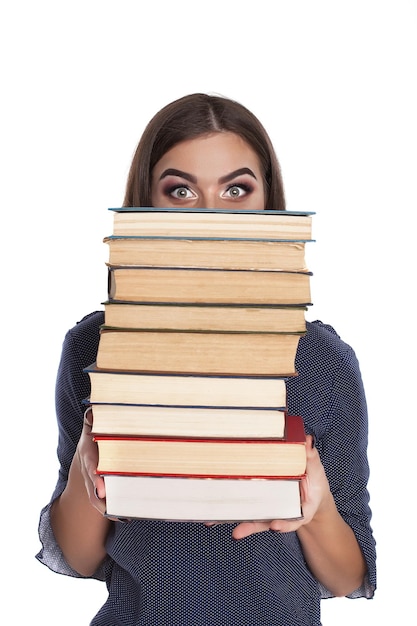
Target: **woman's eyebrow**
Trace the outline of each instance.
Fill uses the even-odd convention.
[[[219,183],[224,183],[228,182],[236,177],[241,176],[239,175],[247,174],[251,176],[256,180],[257,180],[255,175],[253,171],[249,168],[245,167],[243,167],[232,172],[220,178],[219,179]]]
[[[169,169],[164,170],[160,176],[159,181],[168,176],[175,176],[183,178],[195,184],[197,183],[197,178],[194,176],[186,172],[177,169],[171,168],[167,168]]]

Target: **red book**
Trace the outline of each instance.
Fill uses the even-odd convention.
[[[180,476],[200,478],[298,478],[305,474],[306,464],[305,433],[302,417],[286,415],[285,438],[255,439],[220,439],[108,436],[96,434],[93,439],[98,443],[99,458],[97,474],[123,474],[157,476]]]

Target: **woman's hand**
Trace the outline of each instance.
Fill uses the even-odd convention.
[[[92,432],[93,420],[93,415],[92,408],[89,406],[84,415],[84,421],[83,428],[77,448],[75,453],[85,485],[89,500],[92,506],[98,510],[101,514],[105,513],[106,506],[105,501],[105,488],[104,479],[96,473],[98,462],[98,449],[97,445],[93,440]]]
[[[321,507],[325,505],[331,495],[329,485],[317,450],[313,445],[313,438],[309,434],[306,439],[307,464],[306,469],[306,476],[301,482],[301,499],[303,515],[303,519],[297,520],[275,520],[268,522],[244,522],[239,524],[233,531],[232,535],[234,539],[242,539],[252,534],[269,530],[281,532],[288,532],[295,531],[303,525],[308,524],[314,517]]]

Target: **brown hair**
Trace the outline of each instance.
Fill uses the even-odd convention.
[[[163,155],[180,142],[213,132],[232,132],[239,135],[248,143],[258,156],[264,177],[265,193],[265,209],[285,210],[285,199],[280,167],[271,140],[259,120],[244,106],[227,98],[200,93],[196,93],[181,98],[165,106],[150,120],[140,140],[133,158],[128,178],[123,206],[128,207],[151,206],[151,180],[153,168]]]

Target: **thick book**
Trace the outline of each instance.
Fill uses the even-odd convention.
[[[148,268],[132,266],[127,267],[108,266],[108,299],[115,301],[145,302],[152,303],[163,302],[186,303],[268,305],[299,305],[306,306],[311,304],[310,272],[259,271],[245,270],[202,269],[157,267]]]
[[[253,270],[268,270],[307,271],[305,256],[305,242],[280,241],[225,239],[195,239],[179,237],[162,238],[109,236],[104,239],[109,248],[109,265],[123,265],[204,268],[215,268]]]
[[[96,363],[99,368],[129,371],[134,370],[171,373],[178,372],[194,374],[211,374],[291,376],[296,375],[295,360],[298,343],[302,333],[210,332],[173,331],[165,330],[157,331],[147,330],[101,329]]]
[[[300,500],[299,480],[215,479],[140,476],[124,475],[104,475],[106,494],[106,515],[113,517],[144,519],[157,519],[171,521],[205,521],[228,522],[282,519],[302,519],[302,511]]]
[[[95,434],[142,436],[188,437],[207,438],[252,438],[256,439],[284,437],[285,409],[257,409],[241,408],[156,406],[128,404],[110,404],[93,403],[93,430]]]
[[[237,238],[252,239],[312,241],[312,218],[313,212],[305,212],[266,210],[234,210],[163,208],[141,207],[110,208],[114,212],[113,225],[113,235],[124,236],[190,237]]]
[[[238,439],[234,438],[216,439],[189,438],[139,437],[126,437],[95,435],[94,439],[98,446],[97,474],[126,474],[153,475],[236,478],[282,478],[299,477],[305,474],[306,466],[306,451],[303,418],[287,414],[284,437],[273,439]]]
[[[229,331],[254,332],[306,332],[305,312],[307,307],[275,306],[227,306],[187,305],[170,303],[153,304],[105,301],[104,306],[104,325],[110,327],[137,329],[159,329]]]
[[[130,373],[100,369],[93,363],[83,371],[89,376],[91,389],[89,401],[93,403],[125,403],[151,405],[192,406],[197,407],[283,408],[287,406],[286,380],[281,377],[259,377],[192,375],[182,375],[178,373],[171,375],[161,373],[137,372]]]

